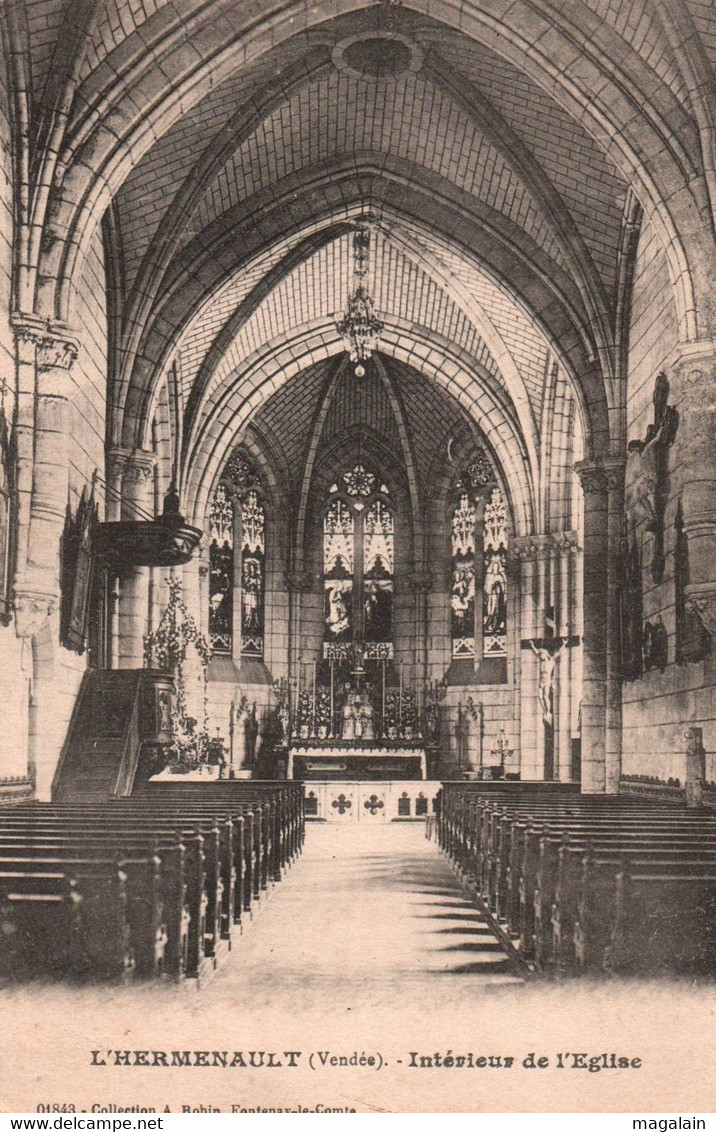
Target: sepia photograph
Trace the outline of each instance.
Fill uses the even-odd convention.
[[[0,0],[0,1111],[49,1117],[31,1128],[117,1129],[106,1114],[406,1113],[671,1113],[683,1130],[714,1109],[716,918],[716,12],[715,0]],[[132,1114],[122,1128],[164,1128]]]

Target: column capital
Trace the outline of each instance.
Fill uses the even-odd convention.
[[[693,417],[694,412],[701,413],[705,407],[713,411],[716,395],[716,342],[710,339],[706,340],[702,339],[691,343],[680,343],[673,355],[672,368],[674,380],[674,391],[680,411]]]
[[[559,552],[566,555],[571,554],[575,554],[581,549],[579,543],[579,532],[574,530],[568,530],[553,533],[550,537],[553,545]]]
[[[512,538],[509,543],[508,550],[508,557],[515,561],[520,562],[533,561],[536,557],[536,547],[532,536],[518,536]]]
[[[33,360],[28,351],[34,351],[34,358],[38,372],[57,370],[70,371],[77,357],[79,350],[79,341],[64,324],[43,320],[31,315],[15,315],[12,320],[19,352],[23,355],[22,360],[29,361]]]
[[[37,634],[55,610],[58,599],[58,595],[20,586],[14,588],[13,597],[13,608],[15,619],[15,629],[17,637],[29,639]]]
[[[689,375],[701,369],[716,369],[716,339],[712,338],[694,340],[690,342],[681,342],[677,344],[668,362],[668,367],[682,380],[690,381]]]
[[[609,490],[622,490],[624,486],[624,480],[626,464],[626,456],[609,456],[604,458],[600,461],[607,479],[607,486]]]
[[[607,471],[602,460],[583,460],[575,463],[574,468],[579,477],[585,495],[603,494],[608,491],[609,483]]]
[[[516,536],[510,540],[509,549],[510,556],[519,561],[534,561],[546,559],[549,555],[552,544],[551,536],[547,535]]]
[[[716,582],[707,582],[686,585],[685,590],[686,607],[688,611],[696,614],[706,630],[712,638],[716,638]]]
[[[108,460],[112,462],[111,466],[114,473],[122,476],[125,480],[135,483],[147,483],[151,478],[157,463],[157,457],[155,453],[137,448],[133,449],[113,448],[108,455]]]

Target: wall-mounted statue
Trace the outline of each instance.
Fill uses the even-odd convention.
[[[663,674],[668,663],[668,635],[660,614],[652,622],[646,621],[644,625],[642,644],[644,672],[656,668]]]
[[[654,534],[654,545],[651,569],[653,580],[658,583],[662,580],[664,568],[664,514],[667,498],[668,450],[674,441],[678,426],[678,413],[674,407],[668,405],[669,385],[666,374],[662,372],[657,376],[653,395],[654,419],[649,425],[644,439],[634,438],[628,443],[625,476],[625,515],[630,549],[636,545],[638,529],[643,522],[646,531]]]

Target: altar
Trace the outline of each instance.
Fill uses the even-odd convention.
[[[306,744],[296,743],[289,748],[287,771],[287,778],[305,781],[337,781],[349,778],[357,781],[378,780],[425,780],[427,776],[427,765],[425,749],[412,743],[395,743],[386,744],[364,740],[339,740]]]
[[[313,666],[311,682],[304,685],[293,698],[295,710],[289,713],[287,694],[283,700],[286,776],[303,781],[426,781],[428,774],[428,751],[431,733],[436,738],[434,697],[425,697],[404,686],[401,674],[396,688],[387,684],[385,663],[371,681],[358,648],[350,672],[350,680],[335,682],[332,665],[329,682],[326,686],[318,680],[317,666]]]

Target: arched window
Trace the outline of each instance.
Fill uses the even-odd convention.
[[[507,511],[500,489],[492,486],[483,505],[478,507],[463,481],[459,481],[451,518],[451,540],[452,562],[450,599],[452,652],[453,659],[469,659],[506,656],[507,612]],[[478,591],[482,591],[482,600],[477,607],[475,598]],[[479,623],[477,619],[478,608],[480,612]]]
[[[344,472],[331,486],[323,520],[324,632],[323,656],[327,659],[342,660],[349,657],[355,644],[360,645],[364,659],[391,659],[393,652],[394,516],[387,487],[360,463]]]
[[[471,502],[467,490],[460,490],[452,515],[452,560],[451,615],[452,655],[455,659],[475,657],[476,515],[475,505]]]
[[[265,511],[255,490],[249,490],[243,498],[240,509],[241,531],[241,627],[242,657],[263,658],[264,648],[264,599],[265,577]]]
[[[500,489],[494,486],[485,505],[483,545],[484,565],[483,598],[483,656],[506,657],[507,609],[507,511]]]
[[[211,503],[209,523],[210,529],[209,633],[212,652],[231,655],[233,642],[234,534],[234,504],[225,484],[219,483]]]
[[[218,485],[212,500],[209,517],[210,548],[209,630],[211,646],[214,653],[231,655],[238,651],[235,635],[240,632],[240,655],[245,658],[262,659],[264,654],[265,537],[266,523],[265,511],[257,487],[247,488],[246,462],[234,455],[227,465],[226,478]],[[240,609],[240,625],[234,622],[234,589],[238,589],[236,607]],[[241,474],[241,483],[236,483],[237,468]],[[253,476],[248,482],[255,482],[257,477]],[[238,563],[235,555],[239,548]]]

